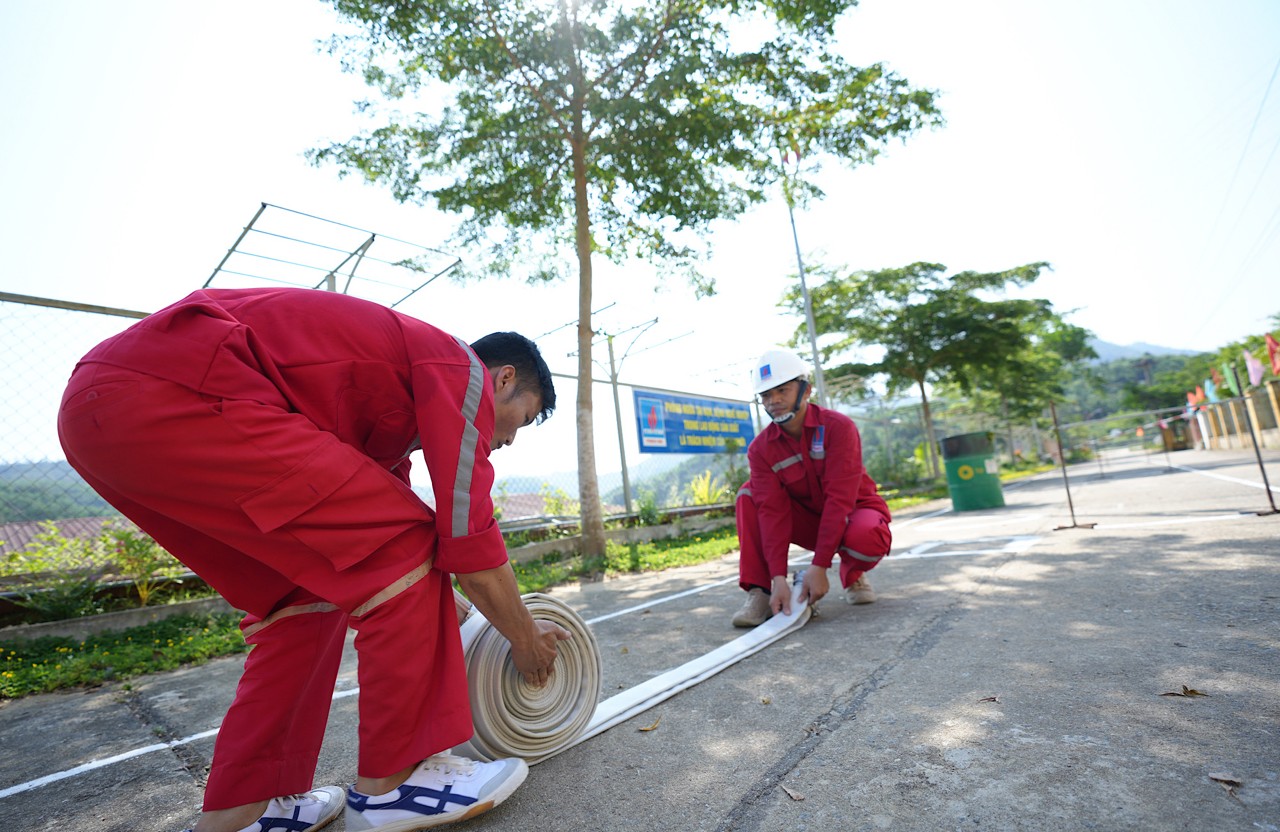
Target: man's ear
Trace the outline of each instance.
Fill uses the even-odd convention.
[[[502,391],[514,385],[516,380],[516,370],[514,365],[503,365],[491,371],[491,375],[495,393]]]

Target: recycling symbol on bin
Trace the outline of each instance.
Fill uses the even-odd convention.
[[[956,473],[963,480],[969,480],[973,478],[975,474],[975,470],[969,465],[965,464],[958,467]]]

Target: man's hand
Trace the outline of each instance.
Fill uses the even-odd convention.
[[[771,610],[774,615],[781,613],[790,615],[791,609],[791,601],[792,593],[790,584],[786,576],[775,576],[772,580],[770,602]]]
[[[829,582],[826,569],[815,565],[810,565],[804,572],[801,584],[800,600],[807,601],[810,606],[814,605],[829,592]]]
[[[541,687],[550,676],[557,652],[556,642],[572,637],[570,633],[552,622],[534,620],[521,600],[511,565],[507,563],[491,569],[472,573],[458,573],[456,577],[461,588],[486,618],[510,643],[513,663],[528,683]]]
[[[554,664],[557,654],[556,642],[571,638],[571,633],[553,622],[534,620],[535,636],[528,646],[520,649],[513,644],[511,650],[513,664],[527,682],[538,687],[543,687],[554,671]]]

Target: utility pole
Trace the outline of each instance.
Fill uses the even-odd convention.
[[[787,206],[793,238],[807,326],[815,372],[815,386],[821,406],[830,406],[826,395],[824,377],[817,342],[815,321],[809,292],[807,286],[806,276],[794,216],[794,196],[791,183],[784,173],[783,183],[784,195]],[[783,161],[785,169],[786,156],[784,153]],[[799,154],[797,150],[797,166],[799,163]]]
[[[607,340],[609,359],[610,380],[615,409],[615,414],[620,458],[625,511],[629,516],[632,512],[632,498],[625,452],[625,443],[618,389],[618,380],[613,343],[615,336],[609,333]]]

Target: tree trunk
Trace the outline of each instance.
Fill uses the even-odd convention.
[[[572,152],[576,219],[576,246],[579,263],[578,365],[577,426],[579,495],[581,518],[581,553],[585,556],[605,554],[605,541],[603,519],[594,449],[592,361],[592,344],[594,333],[591,320],[592,296],[591,236],[586,174],[585,139],[579,117],[575,126]]]
[[[1016,465],[1017,459],[1015,452],[1015,444],[1014,427],[1010,418],[1009,418],[1007,398],[1001,394],[1001,401],[1002,415],[1005,425],[1008,444],[1009,461],[1011,465]]]
[[[918,383],[922,399],[922,413],[925,430],[925,439],[927,447],[927,454],[930,464],[932,477],[936,479],[941,477],[942,473],[938,458],[937,445],[933,423],[923,380]]]

